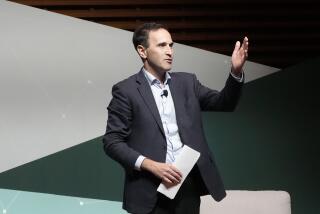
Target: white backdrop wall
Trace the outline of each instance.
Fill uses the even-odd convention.
[[[95,138],[104,134],[107,115],[106,107],[111,98],[111,88],[114,83],[139,71],[142,64],[131,43],[132,32],[122,30],[18,4],[0,0],[0,173],[12,168]],[[180,71],[195,73],[202,83],[212,88],[221,89],[230,69],[230,57],[182,45],[176,43],[173,72]],[[278,71],[279,69],[251,62],[247,62],[245,68],[247,82]]]

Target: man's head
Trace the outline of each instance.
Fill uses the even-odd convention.
[[[172,68],[173,51],[172,47],[173,43],[170,33],[168,31],[163,25],[155,23],[145,23],[136,29],[133,35],[133,39],[132,39],[134,46],[142,60],[146,69],[151,72],[158,72],[156,73],[168,71]]]
[[[143,47],[148,48],[149,44],[148,43],[148,39],[150,31],[155,31],[161,29],[167,29],[161,24],[160,24],[152,22],[153,23],[145,23],[136,28],[136,29],[133,35],[132,41],[136,50],[137,50],[138,45],[142,45]]]

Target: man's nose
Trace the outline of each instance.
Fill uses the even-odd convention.
[[[168,46],[166,50],[166,54],[172,56],[173,54],[173,48],[169,46]]]

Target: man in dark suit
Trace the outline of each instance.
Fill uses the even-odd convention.
[[[108,119],[106,132],[103,140],[105,152],[125,168],[125,178],[123,202],[123,208],[132,213],[199,213],[201,195],[209,194],[217,201],[222,200],[226,195],[224,187],[212,155],[206,141],[202,123],[201,111],[233,111],[239,99],[243,82],[242,68],[248,55],[248,38],[244,38],[242,45],[237,40],[232,56],[232,63],[231,72],[224,88],[220,92],[207,88],[199,82],[194,74],[175,72],[170,74],[173,58],[173,42],[170,34],[162,25],[154,23],[147,23],[137,28],[133,36],[133,43],[143,63],[143,67],[140,72],[114,85],[112,89],[113,97],[108,107]],[[201,154],[199,159],[183,183],[176,197],[172,201],[156,191],[161,182],[168,187],[174,186],[181,182],[183,176],[179,170],[171,164],[179,154],[183,145],[187,145]]]

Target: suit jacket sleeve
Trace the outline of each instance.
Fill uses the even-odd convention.
[[[114,85],[112,89],[112,95],[113,97],[108,107],[108,119],[106,131],[103,140],[105,153],[113,159],[120,163],[125,169],[130,170],[134,169],[134,165],[136,161],[140,154],[136,151],[128,146],[127,140],[130,135],[131,131],[132,117],[132,111],[130,101],[123,91],[119,85]]]
[[[204,86],[197,80],[195,76],[194,77],[195,87],[195,91],[199,101],[200,105],[202,111],[233,111],[235,108],[237,104],[241,94],[243,82],[239,82],[233,78],[230,74],[226,82],[225,86],[220,92],[215,90],[213,90]]]

